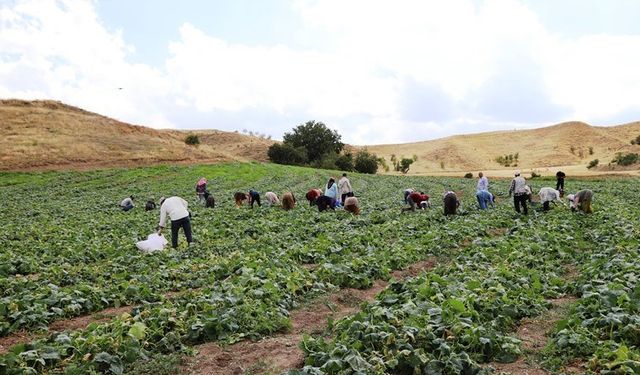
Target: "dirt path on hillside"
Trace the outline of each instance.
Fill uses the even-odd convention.
[[[377,280],[371,288],[364,290],[345,288],[317,299],[291,312],[292,329],[288,332],[279,334],[256,341],[250,341],[246,340],[229,346],[223,347],[215,343],[208,343],[196,347],[199,353],[192,359],[187,359],[188,364],[182,368],[183,372],[191,374],[214,375],[267,374],[280,373],[289,369],[303,367],[304,353],[298,346],[302,339],[304,334],[321,334],[326,328],[328,318],[336,320],[357,312],[363,302],[371,302],[389,284],[385,281]],[[393,279],[400,280],[415,276],[425,270],[432,268],[435,263],[435,257],[416,263],[403,270],[392,272]]]

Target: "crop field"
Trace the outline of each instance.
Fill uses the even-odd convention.
[[[363,212],[357,217],[342,211],[320,213],[304,200],[304,193],[312,187],[323,187],[328,177],[338,172],[265,164],[228,164],[103,170],[90,172],[0,173],[0,374],[129,374],[222,373],[197,367],[209,344],[224,349],[229,356],[241,355],[237,345],[250,343],[257,349],[270,338],[296,332],[290,351],[299,350],[304,362],[292,367],[271,367],[269,351],[255,364],[247,363],[239,372],[228,366],[228,374],[286,373],[293,374],[398,374],[571,373],[640,374],[640,185],[638,179],[567,180],[568,191],[590,188],[594,191],[594,214],[583,215],[558,205],[545,214],[536,207],[526,216],[517,215],[506,196],[509,180],[492,181],[491,190],[499,196],[498,207],[484,211],[476,209],[475,179],[349,175]],[[160,210],[144,212],[144,200],[175,194],[189,201],[195,244],[188,246],[181,232],[178,249],[143,255],[134,244],[155,230]],[[334,309],[325,296],[347,299],[359,290],[376,290],[370,299],[356,300],[347,312],[331,319],[320,315],[320,328],[300,332],[294,317],[297,311],[321,310],[317,301]],[[295,209],[287,212],[278,207],[234,208],[232,194],[253,188],[263,193],[292,191],[299,201]],[[402,190],[411,186],[432,195],[432,209],[402,213]],[[443,217],[440,197],[445,190],[464,191],[459,216]],[[217,202],[214,210],[195,204],[194,184],[204,175]],[[117,204],[132,193],[137,207],[126,213]],[[556,181],[535,179],[531,183],[535,191]]]

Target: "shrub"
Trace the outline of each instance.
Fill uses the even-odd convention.
[[[591,145],[589,148],[589,155],[593,155],[594,153],[593,147]]]
[[[275,143],[269,147],[268,152],[268,156],[271,161],[275,163],[281,164],[298,165],[302,165],[306,163],[307,159],[306,150],[302,147],[294,147],[287,144],[283,144]]]
[[[185,143],[188,145],[199,145],[200,143],[199,136],[196,134],[189,134],[185,139]]]
[[[465,174],[464,177],[464,178],[468,178],[469,179],[473,178],[473,174],[469,172]]]
[[[631,144],[634,145],[640,145],[640,135],[638,136],[634,139],[631,140]]]
[[[640,157],[640,155],[636,153],[627,153],[625,154],[620,152],[616,154],[616,156],[612,161],[612,162],[621,166],[626,166],[631,165],[637,163]]]
[[[596,167],[599,163],[599,159],[595,159],[591,161],[590,161],[587,166],[587,169],[590,169]]]
[[[378,164],[378,157],[374,154],[370,153],[366,150],[362,150],[357,153],[355,160],[354,169],[358,172],[363,173],[374,174],[377,172]]]
[[[340,155],[336,158],[335,162],[335,166],[339,169],[345,171],[353,171],[354,166],[354,162],[352,153],[346,153],[341,155]]]

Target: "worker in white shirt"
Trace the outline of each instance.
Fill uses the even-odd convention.
[[[513,195],[514,199],[514,205],[516,212],[521,213],[521,206],[524,214],[528,215],[527,201],[530,200],[530,193],[529,189],[526,184],[526,180],[521,175],[521,173],[518,169],[515,173],[515,177],[512,179],[509,191],[509,198]]]
[[[479,172],[478,177],[479,175],[479,179],[477,185],[477,191],[484,191],[484,190],[488,191],[489,185],[489,183],[487,177],[483,175],[483,172]]]
[[[193,242],[190,221],[190,214],[188,210],[188,202],[181,197],[173,196],[168,198],[161,198],[160,203],[160,219],[157,233],[160,235],[165,226],[167,217],[171,220],[171,240],[173,248],[177,248],[178,242],[178,233],[180,228],[183,228],[185,236],[189,245]]]
[[[134,206],[133,199],[134,199],[133,195],[131,196],[130,196],[121,201],[120,206],[125,212],[134,208]]]
[[[353,190],[349,180],[346,173],[343,173],[342,177],[341,178],[338,182],[338,190],[340,194],[342,204],[344,205],[345,200],[348,196],[349,197],[353,196]]]
[[[538,194],[540,198],[540,202],[543,202],[543,211],[548,211],[550,207],[550,202],[558,202],[563,204],[559,191],[551,187],[544,187],[540,189]]]

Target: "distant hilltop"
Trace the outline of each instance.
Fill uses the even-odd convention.
[[[275,141],[237,133],[214,130],[195,130],[191,131],[161,130],[126,123],[56,101],[44,100],[31,101],[11,99],[0,101],[0,170],[33,170],[94,168],[110,166],[129,166],[158,164],[268,161],[267,150]],[[367,146],[368,150],[389,161],[392,155],[419,158],[411,167],[409,174],[438,174],[461,175],[466,172],[491,171],[490,175],[510,175],[513,169],[536,170],[543,174],[554,174],[559,167],[573,174],[587,174],[637,171],[638,165],[614,168],[608,165],[617,153],[640,153],[640,145],[632,145],[631,141],[640,135],[640,122],[608,127],[593,126],[580,122],[567,122],[552,126],[530,130],[502,131],[465,135],[458,135],[440,139],[413,143]],[[186,145],[185,138],[190,134],[198,135],[200,143],[197,147]],[[599,166],[588,170],[586,166],[594,159],[599,159]]]

